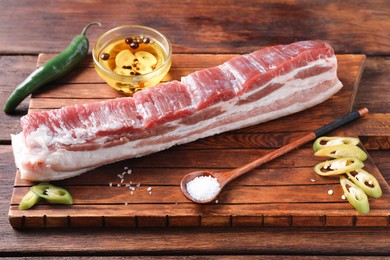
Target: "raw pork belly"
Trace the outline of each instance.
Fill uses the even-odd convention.
[[[125,159],[142,156],[195,140],[227,131],[245,127],[274,119],[306,109],[324,101],[336,93],[342,86],[337,76],[337,61],[333,50],[328,44],[314,41],[304,41],[286,45],[268,47],[246,55],[238,56],[216,67],[201,70],[190,74],[177,81],[160,84],[135,93],[133,97],[120,98],[97,103],[64,107],[60,109],[26,115],[21,120],[23,132],[12,136],[12,142],[16,164],[19,169],[22,178],[35,181],[56,180],[72,177],[102,165]]]

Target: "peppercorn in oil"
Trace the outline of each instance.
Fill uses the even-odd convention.
[[[103,66],[106,69],[119,75],[128,76],[144,75],[158,69],[163,64],[166,59],[166,54],[160,45],[155,41],[149,37],[145,36],[136,36],[134,37],[128,37],[113,42],[104,48],[99,55],[99,61]]]

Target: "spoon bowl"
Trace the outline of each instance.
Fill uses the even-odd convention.
[[[203,204],[209,203],[213,201],[217,197],[224,186],[223,179],[220,178],[221,172],[216,172],[204,170],[200,170],[202,171],[196,171],[186,174],[182,179],[180,184],[181,188],[182,191],[186,198],[196,203]],[[189,192],[187,188],[187,184],[193,180],[198,177],[202,177],[203,176],[209,176],[216,179],[218,181],[219,185],[219,191],[211,197],[205,200],[199,200],[193,197]]]

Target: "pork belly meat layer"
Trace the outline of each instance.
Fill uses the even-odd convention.
[[[21,117],[22,132],[12,136],[12,142],[16,164],[23,178],[34,181],[44,181],[57,180],[72,177],[102,165],[126,159],[142,156],[163,150],[167,148],[224,132],[257,124],[298,112],[323,102],[340,90],[342,85],[337,76],[337,61],[332,48],[326,43],[314,41],[303,41],[290,44],[268,47],[249,54],[238,56],[216,67],[200,70],[183,77],[180,81],[173,81],[157,85],[135,93],[133,97],[120,98],[96,103],[70,106],[59,109],[31,114]]]

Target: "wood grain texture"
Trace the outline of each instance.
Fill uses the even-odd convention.
[[[340,227],[340,216],[337,217],[337,227],[332,227],[333,217],[328,215],[326,219],[327,226],[315,227],[295,227],[291,226],[283,227],[282,224],[288,224],[289,218],[268,218],[266,222],[261,218],[255,216],[237,217],[231,219],[233,227],[199,227],[199,219],[182,216],[178,220],[173,217],[169,227],[139,228],[134,229],[136,221],[132,221],[127,217],[105,217],[105,228],[74,228],[70,229],[56,228],[13,230],[8,220],[9,200],[11,196],[14,179],[14,167],[12,163],[12,152],[9,145],[0,145],[0,167],[6,170],[0,172],[1,179],[0,186],[0,229],[2,235],[0,239],[0,256],[27,256],[100,256],[105,255],[105,259],[110,255],[206,255],[211,253],[239,255],[243,254],[260,255],[278,254],[331,255],[347,256],[352,254],[381,256],[390,254],[388,246],[390,234],[390,229],[386,227],[367,228],[351,227],[356,222],[358,218],[345,217],[343,223],[346,227]],[[390,180],[390,168],[387,151],[378,150],[370,153],[382,173]],[[59,216],[50,220],[46,219],[46,226],[68,226],[68,218]],[[269,227],[263,224],[279,224],[280,227]],[[185,223],[189,226],[171,228],[177,223],[181,226]],[[357,248],[356,243],[366,245]],[[120,223],[119,229],[114,223]],[[245,228],[246,221],[249,226]],[[245,241],[241,243],[236,240]]]
[[[367,54],[368,56],[354,107],[367,106],[376,123],[390,112],[389,77],[390,73],[389,58],[389,0],[363,1],[303,1],[299,0],[277,1],[178,1],[172,6],[172,1],[113,1],[111,6],[105,1],[90,1],[2,0],[0,4],[2,8],[0,28],[0,68],[0,103],[2,108],[7,94],[33,70],[39,52],[57,53],[62,50],[87,22],[100,19],[104,27],[91,30],[88,34],[92,45],[100,33],[109,28],[127,23],[143,23],[163,31],[173,41],[175,53],[246,53],[267,44],[288,43],[297,40],[310,38],[329,40],[339,53]],[[14,230],[9,223],[8,214],[15,176],[15,172],[9,134],[20,131],[18,120],[21,114],[27,113],[28,100],[18,110],[18,115],[11,117],[0,114],[0,196],[0,256],[17,257],[37,256],[43,257],[54,256],[60,259],[123,259],[125,255],[138,259],[177,259],[179,255],[190,259],[209,258],[234,259],[246,259],[251,256],[262,259],[384,259],[380,256],[389,256],[390,231],[388,227],[349,227],[358,220],[347,216],[343,224],[348,227],[331,227],[332,222],[340,225],[340,216],[334,221],[327,215],[325,227],[281,227],[253,226],[261,223],[282,224],[289,223],[290,218],[286,217],[267,219],[250,216],[230,219],[232,225],[241,224],[234,227],[196,227],[174,228],[158,227],[132,228],[133,223],[120,217],[105,220],[106,228],[93,228]],[[386,180],[390,183],[390,151],[384,145],[388,140],[378,136],[369,153]],[[281,142],[264,134],[264,142],[272,146],[279,146]],[[197,223],[197,218],[179,218],[179,225]],[[247,138],[248,148],[254,148],[259,142],[255,138]],[[58,218],[46,223],[54,226],[68,219]],[[115,228],[112,223],[120,223],[130,228]],[[209,218],[208,223],[215,223],[214,218]],[[178,220],[171,219],[170,226]],[[322,218],[317,218],[315,222],[322,222]],[[243,227],[247,221],[251,227]],[[239,137],[230,140],[241,141]],[[158,224],[160,220],[156,219],[154,223]]]
[[[345,86],[336,95],[322,104],[302,112],[282,119],[216,136],[143,157],[124,161],[102,167],[78,177],[58,182],[62,186],[66,187],[74,196],[74,206],[48,205],[44,202],[28,211],[20,211],[17,207],[23,196],[33,183],[20,179],[20,174],[16,176],[9,214],[11,225],[16,228],[77,227],[94,227],[117,226],[130,227],[205,226],[222,226],[237,227],[241,225],[268,226],[303,226],[350,225],[388,226],[389,220],[386,208],[389,203],[390,197],[388,185],[372,161],[366,161],[365,167],[376,176],[384,190],[383,198],[371,202],[370,221],[365,221],[364,216],[360,216],[358,222],[356,212],[346,201],[341,199],[343,192],[338,181],[331,178],[320,178],[313,173],[312,167],[321,160],[314,156],[310,144],[274,160],[227,186],[214,203],[204,206],[190,203],[179,190],[179,180],[187,172],[197,169],[231,169],[269,153],[281,143],[285,145],[293,139],[334,120],[349,112],[354,101],[361,76],[365,55],[338,55],[340,79]],[[92,102],[104,99],[120,97],[119,93],[111,90],[96,74],[90,60],[85,62],[78,71],[53,84],[51,88],[40,91],[34,94],[30,103],[30,113],[44,109],[58,108],[65,105]],[[174,55],[173,68],[165,80],[178,79],[187,73],[207,67],[214,66],[232,57],[232,55],[213,55],[218,59],[211,59],[209,54],[195,55]],[[39,66],[53,55],[40,54],[37,66]],[[89,95],[101,87],[104,97]],[[131,168],[131,174],[125,174],[126,178],[117,178]],[[266,138],[272,136],[271,140],[283,140],[274,143]],[[333,196],[328,195],[329,190],[335,191]],[[236,139],[233,145],[228,141]],[[330,222],[325,221],[329,215]],[[195,63],[203,65],[195,67]]]
[[[19,83],[26,77],[35,69],[36,65],[36,56],[0,56],[0,70],[6,73],[1,73],[0,88],[0,106],[2,110],[6,100]],[[0,116],[1,127],[0,132],[0,144],[10,144],[10,134],[16,133],[22,130],[19,126],[19,120],[21,116],[27,114],[30,98],[28,97],[16,110],[14,114],[10,115],[5,114],[1,109]]]
[[[125,1],[109,5],[104,1],[73,1],[69,3],[65,0],[49,2],[42,0],[36,1],[23,0],[19,1],[1,1],[0,6],[3,12],[0,18],[0,33],[8,36],[0,38],[0,52],[11,54],[37,54],[41,52],[60,52],[82,28],[91,21],[98,20],[104,25],[100,28],[93,28],[87,33],[92,45],[99,35],[114,27],[126,24],[140,24],[153,27],[166,34],[173,44],[175,53],[246,53],[260,47],[280,43],[290,43],[298,40],[311,39],[326,40],[334,46],[337,53],[363,53],[373,55],[384,55],[390,53],[388,28],[390,27],[390,4],[386,1],[375,0],[371,1],[330,1],[324,0],[312,2],[302,1],[238,1],[226,0],[210,1],[202,0],[189,3],[185,1],[162,1],[157,4],[153,0],[135,1]],[[114,8],[122,3],[125,8]],[[25,35],[29,35],[28,44]]]

